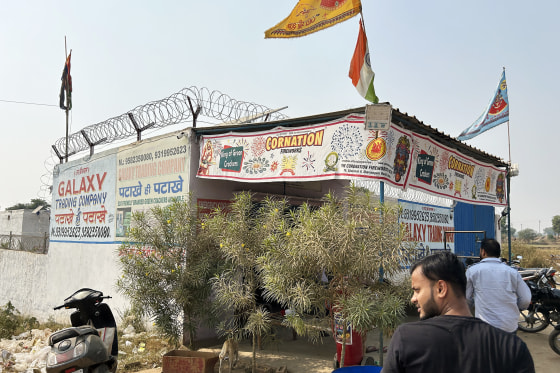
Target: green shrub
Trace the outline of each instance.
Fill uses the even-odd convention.
[[[6,305],[0,308],[0,339],[8,339],[15,335],[18,335],[24,332],[34,329],[43,329],[48,328],[54,331],[57,330],[62,329],[64,326],[49,319],[50,320],[42,325],[35,317],[24,316],[15,308],[10,301]]]
[[[10,301],[6,305],[0,308],[0,338],[4,338],[7,339],[16,334],[19,324],[19,312]]]

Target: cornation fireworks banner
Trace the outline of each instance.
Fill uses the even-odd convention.
[[[412,158],[412,168],[410,178],[407,186],[412,188],[443,197],[468,203],[499,206],[506,206],[506,175],[505,171],[488,164],[482,163],[440,144],[426,136],[414,134],[414,150]]]
[[[272,130],[249,133],[230,133],[212,136],[203,136],[200,145],[200,158],[197,176],[201,178],[230,180],[246,182],[287,181],[304,181],[334,179],[373,179],[386,182],[400,189],[410,187],[432,194],[471,203],[505,206],[505,172],[488,164],[484,164],[444,146],[429,138],[412,133],[392,124],[388,131],[365,130],[364,115],[350,115],[341,119],[307,127],[290,128],[278,127]]]
[[[389,131],[379,131],[365,130],[364,115],[351,115],[338,120],[308,127],[288,128],[278,127],[269,131],[246,133],[232,133],[203,137],[201,142],[200,159],[197,176],[202,178],[223,179],[247,182],[280,181],[306,181],[332,179],[373,178],[385,181],[400,188],[404,187],[410,170],[408,166],[412,142],[411,133],[396,127],[391,127]]]

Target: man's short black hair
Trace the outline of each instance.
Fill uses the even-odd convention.
[[[499,258],[501,254],[501,250],[500,245],[495,239],[490,238],[486,238],[482,240],[481,245],[481,249],[485,250],[486,254],[491,257],[494,257]]]
[[[421,259],[413,264],[410,269],[411,275],[419,266],[424,276],[433,281],[443,280],[450,284],[454,291],[459,296],[465,296],[466,292],[466,286],[467,282],[464,265],[455,254],[447,250],[442,250]]]

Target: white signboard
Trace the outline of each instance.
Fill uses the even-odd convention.
[[[391,123],[392,113],[392,109],[391,105],[387,104],[376,104],[372,105],[366,105],[365,116],[365,130],[386,130],[390,127]]]
[[[429,254],[434,250],[441,250],[446,249],[454,252],[454,235],[448,235],[446,243],[446,247],[444,247],[444,231],[454,231],[454,222],[451,208],[437,206],[412,202],[403,200],[397,200],[402,209],[399,219],[400,222],[405,224],[408,234],[407,240],[413,242],[417,242],[417,256],[422,257]]]

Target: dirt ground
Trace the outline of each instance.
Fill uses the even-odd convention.
[[[289,373],[331,373],[333,369],[333,362],[336,351],[335,342],[331,336],[322,338],[322,343],[314,344],[302,338],[293,341],[291,331],[285,329],[278,331],[276,340],[265,345],[257,354],[258,364],[263,364],[272,367],[275,371],[282,367],[286,367]],[[518,331],[518,335],[523,339],[528,346],[532,355],[537,373],[560,373],[560,355],[555,354],[548,345],[548,336],[553,327],[549,327],[543,331],[536,333],[529,333]],[[249,341],[242,341],[239,346],[240,362],[237,367],[233,369],[233,373],[244,373],[244,367],[250,366],[251,348]],[[373,332],[368,335],[366,346],[380,347],[379,333]],[[221,346],[216,346],[212,348],[202,349],[200,351],[219,353]],[[380,361],[380,355],[378,351],[365,354],[370,356],[376,361]],[[140,373],[161,373],[161,368],[157,368]],[[223,373],[229,373],[228,366],[223,366]],[[218,362],[213,370],[218,373]],[[384,345],[388,345],[389,340],[384,340]]]

